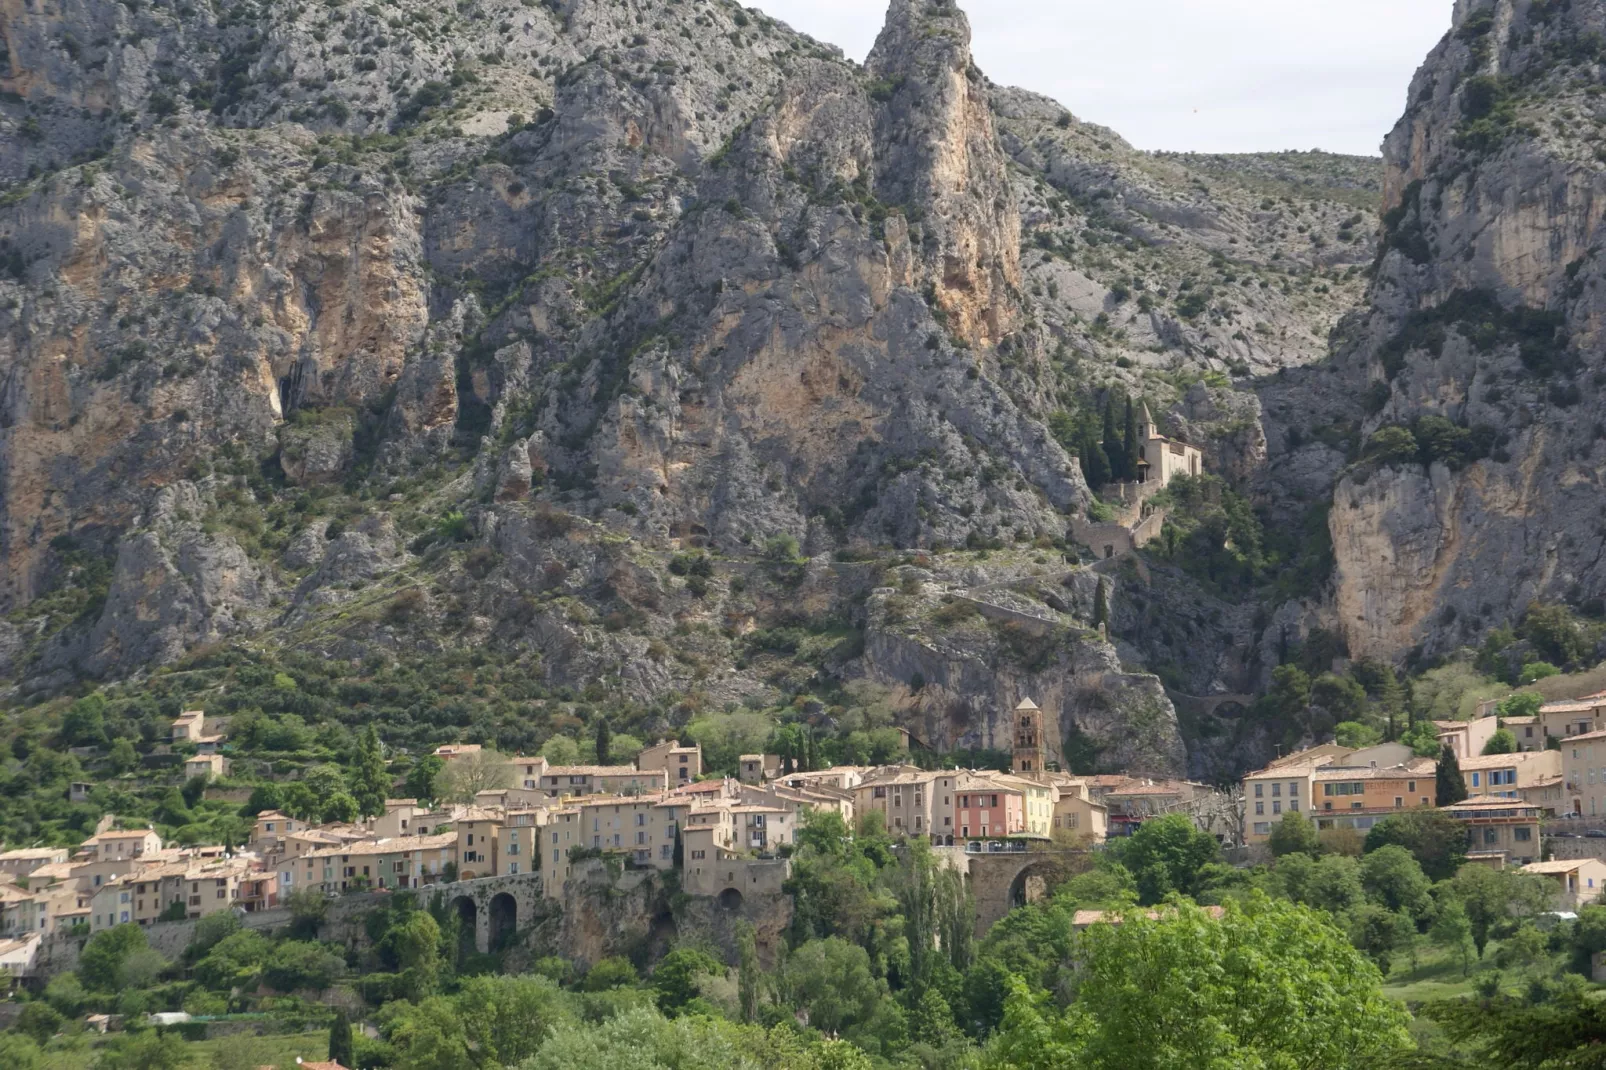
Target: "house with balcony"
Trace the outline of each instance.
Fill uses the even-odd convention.
[[[1500,866],[1529,864],[1539,860],[1541,852],[1540,826],[1542,814],[1538,807],[1521,800],[1491,796],[1474,796],[1442,809],[1465,824],[1468,832],[1467,860]]]

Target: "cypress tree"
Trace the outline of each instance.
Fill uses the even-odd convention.
[[[603,766],[611,764],[611,728],[606,717],[601,717],[598,721],[595,731],[595,744],[597,764]]]
[[[1129,396],[1126,403],[1124,441],[1124,463],[1126,470],[1125,476],[1130,481],[1135,481],[1140,473],[1140,447],[1133,403]]]
[[[1436,768],[1436,805],[1441,808],[1465,800],[1468,796],[1465,781],[1456,756],[1450,746],[1446,744],[1442,749]]]
[[[1111,464],[1108,455],[1089,432],[1085,437],[1080,452],[1080,458],[1084,476],[1089,486],[1094,488],[1101,487],[1111,482],[1112,476]]]
[[[355,1067],[351,1024],[345,1011],[337,1010],[330,1028],[329,1045],[329,1060],[348,1068]]]
[[[1109,614],[1107,581],[1100,576],[1096,591],[1093,624],[1095,628],[1108,624]]]
[[[360,737],[355,765],[349,778],[353,795],[357,802],[359,813],[364,817],[374,817],[384,813],[386,800],[391,787],[391,778],[387,770],[376,728],[370,723]]]
[[[1117,429],[1115,401],[1113,393],[1107,400],[1104,416],[1102,445],[1111,471],[1111,477],[1116,480],[1123,480],[1129,477],[1124,470],[1124,448]]]

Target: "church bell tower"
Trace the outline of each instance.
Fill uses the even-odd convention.
[[[1045,747],[1043,733],[1043,714],[1039,707],[1029,698],[1023,698],[1014,711],[1014,740],[1012,768],[1016,775],[1041,776],[1046,770]]]

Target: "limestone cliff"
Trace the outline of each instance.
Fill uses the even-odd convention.
[[[1606,587],[1601,554],[1606,545],[1594,504],[1606,467],[1597,431],[1603,412],[1599,358],[1606,301],[1599,254],[1606,175],[1596,144],[1606,5],[1578,0],[1459,0],[1452,29],[1416,74],[1406,114],[1385,142],[1384,245],[1367,310],[1336,359],[1356,396],[1364,398],[1361,460],[1341,475],[1334,493],[1331,527],[1338,564],[1336,613],[1354,656],[1401,657],[1415,647],[1430,654],[1455,648],[1519,613],[1533,599],[1584,601]]]

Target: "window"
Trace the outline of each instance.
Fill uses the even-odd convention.
[[[1272,784],[1272,794],[1274,798],[1281,797],[1282,787],[1280,782]]]
[[[1268,822],[1255,822],[1253,828],[1254,834],[1259,835],[1269,835],[1270,826]]]
[[[1299,801],[1296,799],[1289,801],[1289,810],[1292,812],[1298,812],[1300,808]]]
[[[1254,786],[1254,795],[1257,799],[1263,796],[1263,784],[1258,782]]]
[[[1402,797],[1394,797],[1394,806],[1396,809],[1403,808],[1403,801]]]
[[[1416,781],[1408,781],[1407,788],[1408,792],[1414,793],[1417,790]]]
[[[645,815],[638,812],[635,816],[635,825],[639,827],[645,825],[646,821]]]
[[[1280,814],[1282,811],[1282,805],[1280,801],[1273,800],[1272,809],[1273,814]]]
[[[706,856],[706,850],[694,850],[690,852],[693,860],[703,860]]]
[[[873,790],[873,798],[882,799],[886,797],[886,791],[885,787],[875,787]]]
[[[1494,827],[1486,827],[1483,831],[1483,842],[1486,844],[1497,844],[1499,838],[1498,829]]]
[[[1289,795],[1292,797],[1297,797],[1299,793],[1299,786],[1298,782],[1289,782]]]
[[[1517,827],[1513,829],[1513,837],[1515,841],[1522,842],[1531,842],[1532,836],[1532,830],[1527,827]]]

